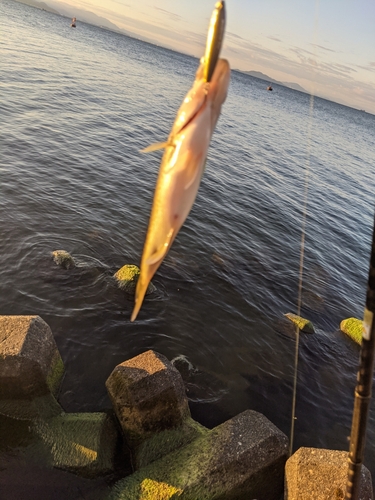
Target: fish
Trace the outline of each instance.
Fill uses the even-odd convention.
[[[156,185],[151,213],[140,265],[140,275],[136,287],[134,308],[131,317],[131,321],[135,320],[139,312],[149,283],[170,249],[173,242],[186,219],[194,203],[205,167],[206,158],[211,138],[220,114],[222,106],[226,98],[230,82],[230,65],[226,59],[219,59],[217,51],[213,58],[203,57],[196,73],[194,83],[181,104],[167,141],[149,146],[144,152],[154,151],[158,149],[164,149],[162,160]],[[208,65],[212,66],[215,61],[212,76],[207,70]],[[215,44],[222,43],[222,37],[213,38]],[[217,2],[216,8],[224,2]]]

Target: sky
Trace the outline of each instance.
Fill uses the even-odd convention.
[[[279,81],[298,83],[310,93],[375,114],[375,0],[226,0],[227,22],[222,56],[228,59],[233,69],[260,71]],[[108,19],[122,29],[128,30],[132,34],[169,48],[199,57],[203,55],[208,25],[215,0],[68,0],[64,3],[93,12]]]

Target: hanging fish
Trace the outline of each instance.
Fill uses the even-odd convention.
[[[165,149],[156,186],[151,214],[141,261],[140,272],[135,295],[135,305],[130,320],[134,321],[141,307],[149,282],[161,264],[189,213],[195,200],[203,172],[210,140],[219,117],[222,105],[226,98],[230,79],[230,65],[225,59],[218,59],[225,29],[225,11],[224,2],[218,2],[212,15],[209,30],[205,55],[201,60],[193,85],[179,109],[167,142],[149,146],[144,152]]]

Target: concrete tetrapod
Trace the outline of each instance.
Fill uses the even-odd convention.
[[[14,444],[20,446],[18,453],[23,456],[38,456],[38,463],[55,467],[89,477],[105,474],[112,471],[118,436],[114,419],[106,413],[85,413],[69,414],[65,413],[55,398],[64,370],[63,363],[49,326],[38,316],[0,316],[0,415],[4,415],[3,420],[13,438]],[[26,420],[27,429],[20,426],[20,420]],[[21,434],[17,444],[17,435]]]
[[[51,331],[48,325],[38,316],[0,316],[0,413],[16,419],[30,419],[38,417],[55,416],[63,411],[54,397],[57,393],[64,371],[64,366]]]
[[[288,438],[261,414],[255,411],[247,410],[194,440],[189,444],[142,468],[131,476],[120,481],[114,486],[109,500],[167,500],[180,498],[186,500],[247,500],[251,499],[264,500],[279,500],[283,490],[284,468],[288,452]]]
[[[131,451],[133,466],[137,469],[185,445],[206,432],[205,428],[191,418],[182,377],[178,371],[165,356],[150,350],[120,364],[116,366],[106,382],[107,389],[126,441]]]
[[[116,366],[106,382],[106,386],[115,411],[129,446],[133,448],[139,445],[153,435],[159,432],[179,427],[190,414],[188,403],[182,378],[178,371],[165,356],[150,350]]]
[[[44,456],[47,464],[86,477],[94,477],[106,474],[113,470],[116,447],[118,436],[114,421],[107,413],[65,413],[47,420],[39,419],[33,422],[32,427],[35,434],[39,437],[39,442],[34,446],[39,456]]]
[[[348,471],[348,452],[343,451],[302,447],[289,458],[286,464],[285,473],[285,500],[343,500],[345,496]],[[371,479],[371,475],[369,471],[366,467],[362,466],[362,479],[360,491],[359,500],[373,500],[373,496]]]

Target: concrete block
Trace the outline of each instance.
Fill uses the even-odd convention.
[[[348,452],[343,451],[311,448],[305,448],[301,448],[288,459],[285,470],[285,500],[340,500],[345,498],[346,486],[348,470]],[[366,467],[362,466],[362,479],[359,500],[373,500],[371,476],[369,471]]]
[[[48,325],[38,316],[0,316],[0,399],[29,399],[44,395],[51,392],[56,394],[64,371],[63,363],[51,331]]]
[[[150,350],[118,365],[107,379],[106,386],[115,411],[129,446],[133,449],[155,434],[165,430],[179,427],[186,418],[190,417],[190,413],[184,385],[181,376],[175,367],[162,355]]]
[[[133,451],[133,467],[137,470],[148,465],[152,462],[159,459],[172,452],[188,444],[199,437],[209,432],[209,430],[189,417],[185,419],[181,425],[176,428],[165,430],[153,435]]]
[[[207,432],[184,447],[177,450],[141,469],[132,475],[118,482],[113,488],[110,496],[110,500],[164,500],[181,497],[185,500],[279,500],[283,492],[284,468],[288,452],[288,438],[262,414],[248,410],[212,430]]]
[[[118,435],[114,420],[107,413],[74,413],[70,414],[63,414],[47,420],[36,420],[32,426],[32,431],[39,437],[39,441],[37,453],[40,461],[42,457],[52,466],[86,477],[96,477],[113,471],[115,454]]]
[[[63,362],[59,353],[50,328],[39,316],[0,316],[0,413],[7,416],[18,419],[30,419],[40,416],[48,417],[59,414],[63,411],[53,396],[57,394],[64,370]]]
[[[52,393],[51,393],[31,399],[0,399],[0,414],[17,420],[25,420],[30,421],[39,418],[47,419],[62,414],[63,410]]]

